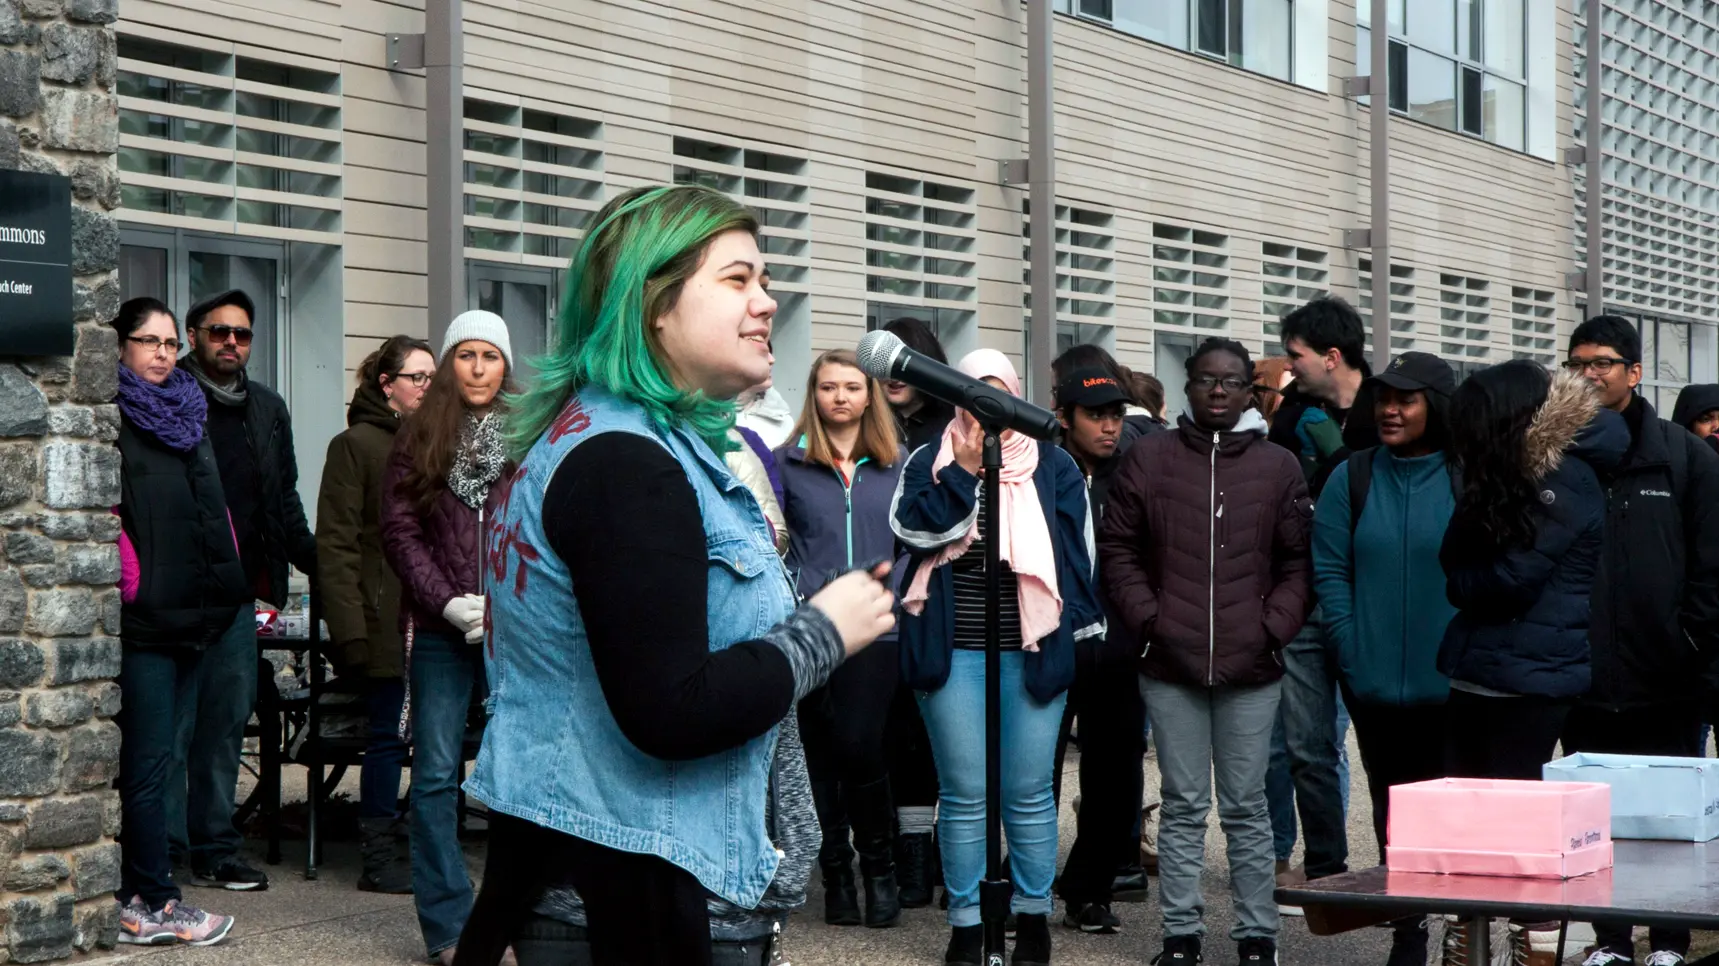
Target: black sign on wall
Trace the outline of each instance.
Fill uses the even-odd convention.
[[[71,355],[74,348],[70,178],[17,171],[0,171],[0,355]]]

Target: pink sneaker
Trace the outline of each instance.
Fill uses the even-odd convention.
[[[208,946],[216,944],[225,939],[234,924],[233,917],[212,914],[185,904],[179,900],[170,900],[158,915],[165,926],[171,930],[179,941],[195,946]]]
[[[180,938],[163,920],[161,914],[151,912],[138,895],[120,909],[120,925],[117,942],[124,944],[155,945],[177,944]]]

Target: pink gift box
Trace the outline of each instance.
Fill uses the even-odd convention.
[[[1391,787],[1386,865],[1389,871],[1569,879],[1612,867],[1610,787],[1604,784],[1476,779],[1442,779]]]

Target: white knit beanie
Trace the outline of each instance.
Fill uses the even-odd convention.
[[[510,372],[514,367],[508,330],[504,320],[494,313],[482,310],[471,310],[454,317],[446,332],[439,357],[444,357],[457,345],[464,341],[475,340],[486,342],[496,347],[502,354]]]

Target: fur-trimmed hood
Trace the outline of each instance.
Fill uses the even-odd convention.
[[[1627,425],[1617,413],[1602,409],[1596,392],[1591,384],[1577,373],[1561,369],[1553,375],[1547,398],[1535,415],[1526,433],[1524,457],[1530,477],[1538,481],[1556,470],[1567,452],[1581,458],[1603,475],[1609,474],[1622,460],[1629,447],[1630,437]]]

